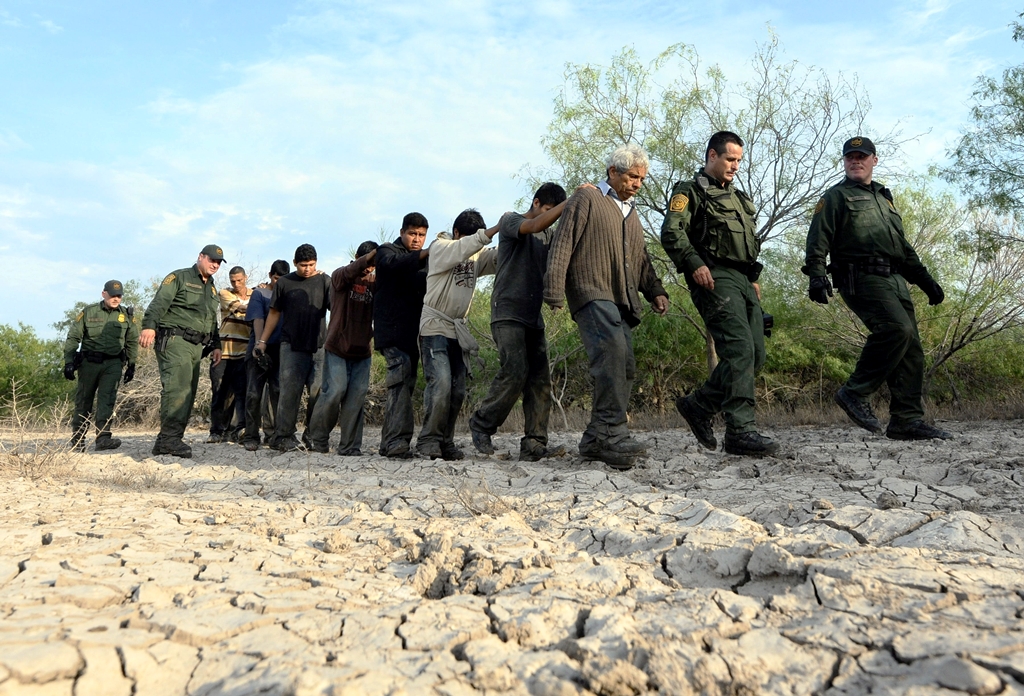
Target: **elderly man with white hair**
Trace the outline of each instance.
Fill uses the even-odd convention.
[[[594,387],[591,419],[578,448],[584,459],[601,461],[616,469],[629,469],[647,449],[630,435],[627,423],[627,407],[635,371],[631,329],[640,323],[642,309],[641,292],[658,314],[665,315],[669,299],[652,266],[645,244],[645,234],[635,207],[635,197],[648,173],[649,161],[646,152],[635,143],[617,147],[606,160],[607,179],[595,188],[579,188],[566,202],[555,238],[551,244],[543,300],[557,311],[566,300],[589,358]]]

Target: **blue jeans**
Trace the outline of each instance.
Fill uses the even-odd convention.
[[[273,445],[278,446],[286,442],[297,444],[295,436],[299,408],[303,389],[308,389],[308,397],[305,424],[307,431],[311,413],[315,407],[320,390],[324,350],[322,348],[315,353],[292,351],[289,343],[282,342],[280,349],[280,363],[279,370],[280,392]]]
[[[582,342],[589,358],[590,374],[594,382],[594,390],[591,419],[579,445],[585,446],[595,441],[616,443],[629,435],[627,420],[627,408],[635,372],[635,359],[632,343],[632,331],[619,307],[611,301],[597,300],[586,304],[573,317],[579,328]]]
[[[340,431],[339,454],[355,454],[360,450],[362,442],[364,414],[364,404],[369,384],[371,358],[357,359],[346,359],[328,351],[325,354],[321,389],[309,422],[309,438],[313,447],[318,450],[327,450],[330,433],[337,422]]]
[[[420,343],[426,386],[424,394],[424,404],[425,412],[423,425],[417,441],[417,449],[429,442],[436,442],[442,449],[454,447],[454,433],[455,425],[465,399],[466,389],[466,371],[462,349],[457,340],[438,335],[420,337]]]

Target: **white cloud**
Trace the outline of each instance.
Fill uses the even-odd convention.
[[[59,26],[51,20],[47,19],[39,21],[39,25],[45,29],[49,34],[55,35],[60,33],[64,31],[63,27]]]

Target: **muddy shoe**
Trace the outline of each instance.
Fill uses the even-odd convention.
[[[471,429],[472,442],[476,450],[481,453],[487,455],[494,454],[495,450],[491,438],[489,434]]]
[[[428,442],[421,444],[417,444],[416,450],[420,457],[433,460],[436,459],[441,459],[443,455],[440,444],[436,442]]]
[[[260,442],[257,440],[246,440],[242,443],[246,451],[254,452],[260,450]]]
[[[536,462],[542,459],[562,457],[566,454],[566,448],[562,446],[546,447],[521,448],[519,456],[519,461],[532,462]]]
[[[707,449],[714,451],[718,445],[713,429],[712,420],[693,400],[691,396],[677,398],[675,403],[677,410],[687,423],[692,432],[700,444]]]
[[[582,459],[590,461],[601,461],[613,469],[621,471],[632,469],[637,458],[637,454],[627,454],[614,451],[609,443],[595,440],[587,445],[580,445],[579,450]]]
[[[922,421],[918,420],[910,423],[901,424],[890,422],[886,430],[885,434],[887,438],[897,440],[922,440],[937,439],[946,440],[954,438],[951,433],[930,425]]]
[[[225,435],[221,433],[211,433],[206,441],[209,444],[214,444],[221,443],[226,441]]]
[[[865,403],[849,392],[844,385],[837,391],[834,397],[835,401],[851,419],[859,426],[873,433],[878,434],[882,432],[881,424],[873,412],[869,404]]]
[[[109,434],[98,436],[95,443],[95,449],[98,451],[118,449],[123,442],[119,439],[113,437]]]
[[[602,446],[616,454],[633,456],[634,457],[646,453],[647,449],[646,445],[638,441],[632,435],[628,435],[618,441],[613,443],[609,442],[602,443]]]
[[[192,449],[181,440],[157,440],[152,451],[153,455],[161,455],[165,454],[183,458],[192,458]]]
[[[769,438],[761,435],[756,432],[748,432],[736,434],[727,432],[724,441],[724,450],[729,454],[749,456],[762,456],[774,454],[778,451],[778,445]]]
[[[453,445],[442,447],[442,458],[446,461],[458,461],[464,459],[464,451]]]

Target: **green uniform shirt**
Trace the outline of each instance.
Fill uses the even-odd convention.
[[[203,333],[210,333],[213,337],[213,348],[220,348],[217,324],[219,300],[217,291],[212,277],[204,282],[196,265],[189,268],[176,270],[165,277],[145,313],[142,328],[155,330],[159,327],[167,328],[190,329]]]
[[[117,355],[124,349],[127,355],[127,363],[132,364],[136,363],[138,353],[139,325],[138,315],[133,312],[129,318],[128,307],[122,306],[115,309],[109,308],[102,301],[85,307],[74,320],[64,346],[64,359],[66,364],[72,362],[80,344],[83,351],[97,352],[112,356]]]
[[[698,170],[692,181],[678,182],[674,185],[668,211],[664,219],[661,232],[661,242],[679,272],[689,275],[707,263],[700,255],[705,254],[713,261],[717,259],[742,264],[756,262],[760,249],[760,241],[756,234],[756,209],[749,197],[731,184],[722,185],[702,170]],[[706,191],[698,183],[699,177],[706,177],[708,184]],[[707,234],[705,239],[705,217],[707,221]]]
[[[899,265],[901,275],[912,282],[929,275],[916,252],[906,240],[901,217],[894,205],[890,191],[880,183],[860,184],[847,179],[827,190],[816,206],[807,238],[805,265],[801,270],[810,277],[818,277],[826,275],[826,258],[830,253],[832,262],[837,263],[865,261],[870,258],[886,258]]]

